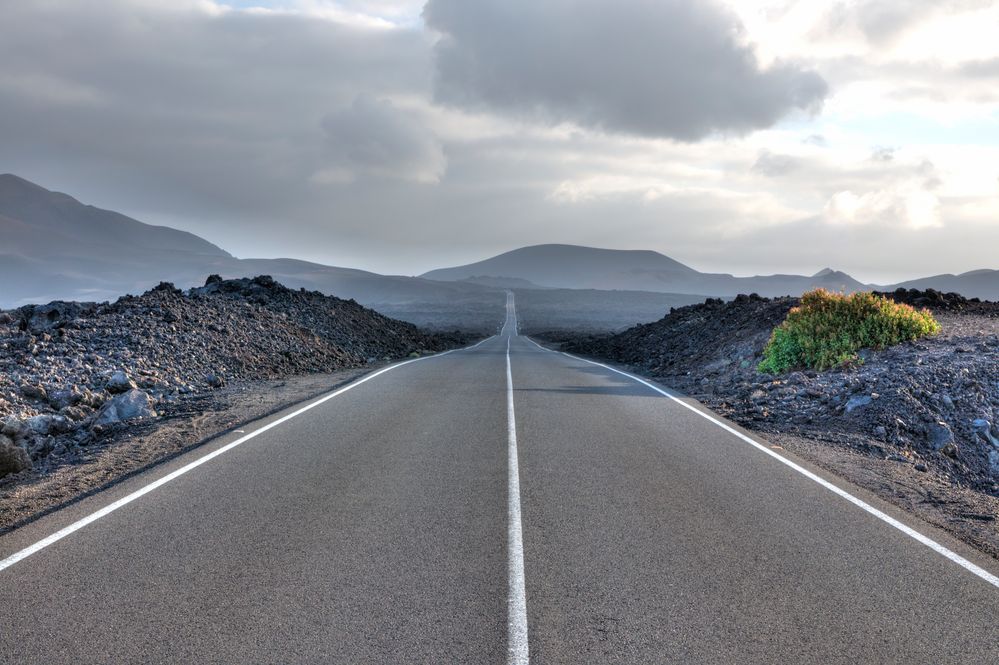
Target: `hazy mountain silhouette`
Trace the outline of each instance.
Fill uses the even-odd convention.
[[[289,287],[316,290],[372,305],[402,305],[417,302],[457,302],[480,297],[491,289],[477,284],[450,284],[409,277],[384,276],[360,270],[328,266],[290,259],[238,259],[196,235],[166,227],[149,225],[115,212],[83,204],[69,195],[53,192],[14,175],[0,175],[0,307],[55,300],[107,300],[128,293],[140,293],[165,280],[184,288],[203,284],[207,276],[216,272],[227,279],[268,273]]]
[[[976,297],[987,300],[999,300],[999,270],[981,269],[958,274],[944,274],[902,282],[892,287],[923,289],[931,288],[945,292],[956,292],[968,297]]]
[[[749,277],[737,277],[727,274],[702,273],[660,253],[646,250],[613,250],[567,245],[552,244],[520,248],[476,263],[427,272],[421,277],[437,280],[458,280],[484,275],[500,278],[526,279],[543,287],[633,290],[725,296],[754,292],[764,295],[798,294],[811,288],[822,287],[834,290],[852,291],[866,288],[863,284],[842,272],[826,269],[810,276],[790,275],[776,275]]]

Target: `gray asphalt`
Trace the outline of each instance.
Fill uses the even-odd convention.
[[[508,568],[506,350],[510,344],[517,428],[530,656],[537,663],[999,663],[999,589],[687,409],[619,374],[539,347],[516,333],[512,317],[503,333],[479,346],[395,368],[253,438],[0,572],[0,663],[506,663]],[[0,560],[213,449],[211,445],[0,538]],[[994,563],[856,490],[847,489],[996,574]]]

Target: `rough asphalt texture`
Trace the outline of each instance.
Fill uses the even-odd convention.
[[[393,370],[274,428],[5,570],[0,571],[0,663],[134,662],[503,663],[506,657],[506,338],[496,337],[475,348],[417,362]],[[511,348],[518,430],[530,649],[534,663],[999,663],[999,590],[700,417],[618,374],[541,348],[514,336]],[[166,467],[0,538],[1,559],[176,467]],[[933,531],[928,534],[995,573],[995,566]]]

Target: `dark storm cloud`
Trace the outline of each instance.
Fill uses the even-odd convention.
[[[204,219],[297,214],[315,216],[329,201],[316,201],[312,176],[329,166],[328,131],[322,121],[351,106],[358,95],[427,95],[432,67],[427,38],[417,31],[368,29],[300,15],[212,11],[205,3],[108,0],[93,4],[68,1],[42,3],[7,3],[0,28],[0,168],[140,214],[190,215]],[[354,116],[352,128],[360,137],[386,130],[385,111]],[[381,142],[381,150],[401,149],[403,162],[412,162],[412,145],[400,139],[398,125],[392,139]]]
[[[654,137],[695,140],[715,132],[739,134],[770,126],[794,109],[814,110],[827,94],[827,86],[818,74],[790,63],[777,63],[768,69],[760,66],[752,49],[740,41],[741,27],[734,16],[712,3],[688,0],[551,0],[543,3],[532,0],[429,0],[423,12],[427,26],[443,34],[436,47],[437,100],[462,107],[501,109],[554,122],[569,121],[592,127]]]

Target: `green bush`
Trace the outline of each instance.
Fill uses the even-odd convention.
[[[848,296],[817,289],[803,295],[799,306],[792,309],[785,320],[773,332],[764,351],[764,358],[757,368],[762,372],[777,373],[800,367],[823,370],[857,360],[857,350],[864,348],[882,349],[901,342],[939,333],[940,327],[928,310],[918,311],[911,307],[868,292],[859,292]]]

